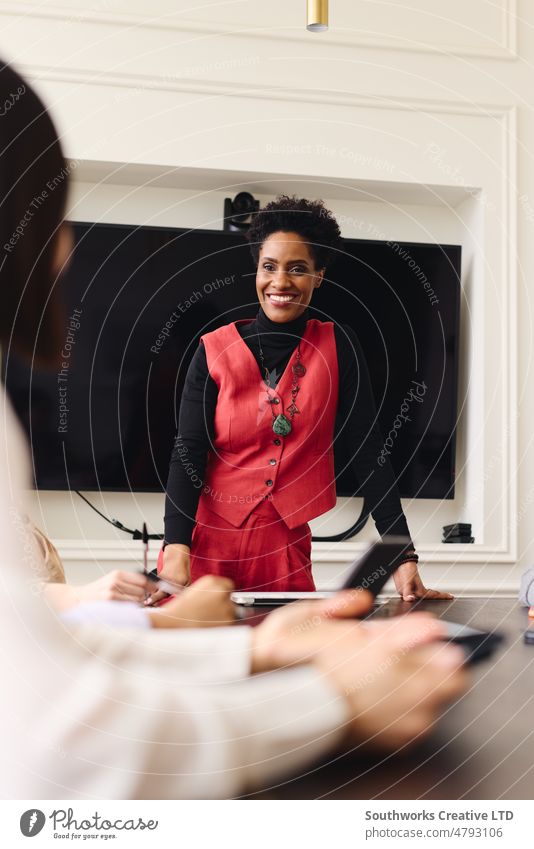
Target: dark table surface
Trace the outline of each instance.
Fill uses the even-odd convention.
[[[441,602],[420,602],[416,608],[431,611],[439,617],[484,630],[498,630],[506,638],[491,657],[472,666],[469,690],[457,702],[445,709],[436,728],[424,743],[403,756],[367,756],[347,754],[310,768],[305,775],[282,783],[262,793],[254,794],[254,798],[303,799],[330,798],[357,799],[534,799],[534,645],[525,645],[523,637],[528,624],[527,610],[520,607],[515,599],[491,598],[467,598]],[[392,599],[375,612],[374,616],[388,616],[409,613],[415,606]]]

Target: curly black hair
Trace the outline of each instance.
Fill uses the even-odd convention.
[[[320,269],[325,268],[332,260],[341,242],[340,230],[336,220],[321,200],[312,201],[302,198],[281,194],[254,215],[247,236],[255,263],[258,264],[261,247],[267,238],[275,232],[297,233],[308,243],[313,254],[316,267]]]

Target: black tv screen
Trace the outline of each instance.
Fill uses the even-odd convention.
[[[200,335],[231,321],[256,315],[255,270],[244,236],[231,232],[73,223],[76,245],[71,265],[59,282],[67,316],[64,338],[57,340],[60,365],[52,372],[33,370],[11,354],[3,366],[6,385],[31,442],[36,488],[57,490],[160,491],[165,487],[184,378]],[[386,452],[392,462],[403,497],[453,498],[456,431],[461,247],[348,239],[312,302],[311,316],[350,325],[359,337],[368,364]],[[356,495],[359,485],[350,468],[351,446],[339,439],[335,447],[338,495]]]

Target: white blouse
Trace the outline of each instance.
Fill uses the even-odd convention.
[[[37,589],[41,581],[39,555],[32,536],[13,509],[29,481],[28,451],[4,392],[0,388],[0,528],[2,547],[0,574],[0,647],[4,680],[0,702],[0,792],[4,798],[46,799],[207,798],[231,797],[295,772],[335,746],[347,717],[344,700],[310,667],[250,677],[250,629],[245,627],[170,631],[112,627],[101,622],[82,625],[64,623],[48,608]]]

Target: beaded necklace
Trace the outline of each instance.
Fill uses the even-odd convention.
[[[270,394],[270,375],[265,363],[264,355],[261,345],[259,334],[257,334],[259,352],[267,393],[268,402],[271,406],[272,420],[272,429],[275,434],[285,436],[291,432],[292,428],[292,421],[295,414],[301,413],[295,402],[300,389],[298,380],[305,375],[306,369],[301,362],[300,345],[300,340],[297,347],[296,362],[291,366],[292,372],[291,402],[287,410],[289,414],[289,418],[283,413],[276,415],[274,411],[274,405],[279,401]]]

